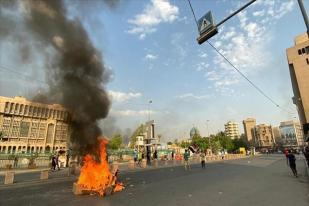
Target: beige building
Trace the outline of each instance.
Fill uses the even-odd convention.
[[[282,147],[286,147],[301,148],[304,144],[304,137],[301,125],[299,122],[289,121],[284,121],[286,122],[281,122],[279,127],[281,136]]]
[[[225,125],[225,134],[232,139],[238,138],[240,137],[238,125],[236,122],[228,121]]]
[[[273,148],[275,145],[275,140],[273,132],[272,127],[271,125],[262,124],[258,124],[254,129],[255,143],[255,146],[261,149],[266,148]]]
[[[37,153],[52,152],[59,149],[66,150],[68,146],[70,130],[69,123],[69,113],[65,108],[57,104],[49,105],[40,103],[32,102],[22,97],[9,98],[0,96],[0,131],[3,135],[0,141],[0,153],[32,153],[39,152]]]
[[[295,45],[292,47],[286,50],[289,67],[290,74],[293,90],[294,95],[293,99],[293,103],[297,106],[299,118],[304,129],[305,134],[309,135],[308,133],[309,127],[309,42],[308,33],[303,33],[305,34],[300,35],[295,38]]]
[[[248,142],[249,142],[253,143],[254,141],[254,128],[256,125],[256,120],[253,118],[248,118],[245,120],[243,120],[243,124],[244,128],[245,136]]]

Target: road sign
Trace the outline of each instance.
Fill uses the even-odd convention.
[[[214,21],[211,11],[208,12],[202,17],[198,20],[198,26],[200,35],[206,32],[214,27]]]

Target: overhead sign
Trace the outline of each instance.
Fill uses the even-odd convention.
[[[206,32],[214,27],[214,21],[211,11],[208,12],[202,17],[198,20],[198,27],[200,35]]]

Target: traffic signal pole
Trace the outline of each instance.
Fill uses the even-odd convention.
[[[305,24],[307,29],[307,33],[309,33],[309,23],[307,14],[305,8],[303,4],[303,0],[298,0],[298,2],[302,15],[304,19]]]
[[[234,16],[247,7],[256,1],[257,0],[251,0],[251,1],[244,5],[240,8],[231,14],[216,25],[216,27],[218,27],[225,22]],[[300,1],[302,0],[298,0]]]

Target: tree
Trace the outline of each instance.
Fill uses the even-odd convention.
[[[111,139],[108,144],[108,147],[111,149],[116,150],[120,148],[122,143],[122,136],[119,134],[115,134],[117,135],[114,135]]]
[[[248,146],[244,140],[240,138],[232,140],[234,146],[234,150],[236,150],[240,148],[241,147],[248,148]]]
[[[209,148],[209,139],[205,137],[201,137],[200,135],[196,134],[192,137],[192,145],[194,145],[198,147],[201,151],[204,151]]]
[[[185,141],[181,141],[180,146],[183,148],[188,148],[191,144],[189,142]]]
[[[234,149],[234,145],[232,140],[230,139],[232,138],[227,137],[224,132],[220,132],[218,133],[217,133],[215,138],[219,141],[222,148],[227,150],[228,151],[233,151]]]
[[[168,143],[167,141],[167,145],[172,145],[173,143],[169,141]]]

